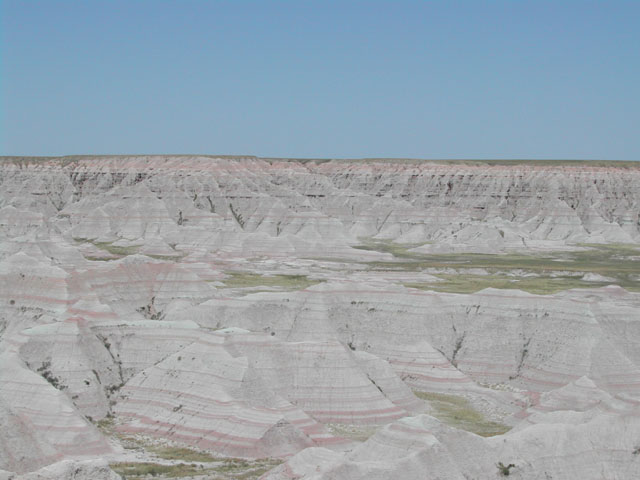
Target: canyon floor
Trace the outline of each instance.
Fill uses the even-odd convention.
[[[457,479],[627,479],[640,477],[640,165],[632,162],[511,161],[307,160],[212,156],[81,156],[53,158],[3,157],[0,166],[0,479],[138,479],[153,478],[307,480]]]

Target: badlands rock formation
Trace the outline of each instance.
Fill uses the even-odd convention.
[[[585,162],[425,162],[406,160],[306,161],[225,157],[123,157],[3,158],[0,168],[0,478],[142,478],[146,475],[270,479],[481,479],[508,476],[531,479],[626,479],[640,476],[640,168],[631,163]]]

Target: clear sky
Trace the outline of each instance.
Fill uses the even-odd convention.
[[[194,153],[300,157],[523,158],[640,159],[640,1],[388,1],[136,1],[61,1],[5,0],[0,2],[0,155]]]

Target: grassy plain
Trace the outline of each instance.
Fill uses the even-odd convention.
[[[486,437],[498,435],[505,433],[511,428],[498,422],[487,420],[484,415],[475,409],[468,400],[460,396],[445,394],[414,391],[415,396],[427,401],[435,409],[432,415],[448,425]]]
[[[151,477],[170,478],[182,478],[186,477],[205,478],[213,478],[221,480],[255,480],[282,462],[281,460],[268,458],[253,460],[249,460],[234,458],[223,458],[211,463],[186,463],[166,464],[150,462],[117,462],[110,465],[113,470],[128,480],[139,480]]]
[[[471,293],[489,287],[511,289],[518,289],[538,294],[548,294],[572,288],[583,288],[596,287],[613,283],[631,291],[640,292],[640,249],[636,245],[618,244],[601,245],[597,244],[585,244],[577,246],[588,248],[583,250],[536,253],[479,254],[473,253],[423,254],[409,251],[416,245],[405,245],[381,241],[366,241],[357,249],[376,251],[393,254],[394,259],[390,261],[365,262],[371,269],[386,271],[422,271],[430,269],[443,270],[457,269],[458,274],[435,274],[443,281],[427,283],[406,283],[409,287],[457,293]],[[598,282],[586,281],[581,278],[586,273],[598,274],[613,280]],[[464,272],[469,269],[482,269],[487,271],[488,275],[471,274]]]
[[[323,281],[321,280],[310,279],[305,275],[287,275],[283,274],[271,275],[264,275],[246,272],[226,272],[230,276],[222,281],[226,288],[243,288],[266,287],[275,288],[286,291],[294,291],[304,289]]]

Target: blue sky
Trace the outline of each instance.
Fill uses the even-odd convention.
[[[640,1],[443,1],[439,2],[261,1],[5,1],[0,2],[0,155],[122,154],[167,153],[252,154],[263,156],[308,157],[521,158],[640,159]]]

